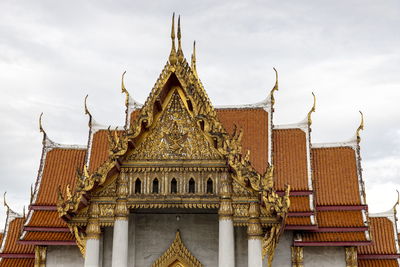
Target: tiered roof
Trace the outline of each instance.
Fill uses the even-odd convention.
[[[311,144],[311,112],[315,111],[315,103],[309,114],[307,119],[297,124],[283,125],[273,125],[274,101],[273,94],[278,85],[277,80],[268,100],[254,105],[219,107],[214,109],[218,119],[228,133],[232,134],[236,126],[243,130],[242,146],[244,151],[249,150],[252,166],[260,173],[264,173],[269,163],[274,165],[274,185],[276,190],[283,194],[286,184],[291,185],[290,200],[291,204],[285,230],[293,230],[297,233],[294,242],[294,246],[358,246],[359,266],[398,266],[399,248],[394,217],[372,217],[369,224],[368,208],[365,201],[365,194],[361,171],[359,136],[349,142],[333,144]],[[61,188],[63,195],[69,194],[67,188],[75,188],[77,170],[82,171],[86,165],[89,173],[96,171],[109,157],[108,129],[97,124],[88,110],[85,103],[85,111],[89,116],[88,146],[70,146],[57,144],[51,141],[43,130],[43,150],[38,174],[27,218],[8,217],[1,248],[0,266],[33,266],[33,249],[35,245],[68,245],[75,244],[74,238],[65,222],[59,218],[57,210],[58,188]],[[122,90],[126,95],[126,125],[119,129],[128,128],[136,122],[140,111],[143,106],[133,100],[122,83]],[[11,258],[6,255],[23,254],[25,258]],[[192,61],[192,69],[197,77],[195,66]],[[11,260],[19,261],[12,265]],[[123,132],[116,130],[118,135]],[[204,99],[209,99],[205,94]]]

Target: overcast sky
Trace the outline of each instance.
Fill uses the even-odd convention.
[[[170,49],[170,20],[173,11],[182,15],[183,44],[185,56],[189,59],[193,40],[197,42],[198,73],[214,105],[254,103],[264,99],[274,84],[273,66],[279,70],[280,91],[276,93],[274,124],[296,123],[304,119],[312,104],[311,91],[317,95],[317,111],[313,114],[312,142],[340,142],[352,138],[359,123],[359,109],[365,113],[365,130],[362,134],[362,163],[370,212],[389,210],[396,200],[396,190],[400,188],[400,0],[374,1],[370,0],[314,1],[65,1],[17,1],[1,0],[0,5],[0,169],[0,192],[8,191],[8,201],[15,210],[22,211],[23,205],[28,205],[30,186],[36,180],[42,145],[37,121],[40,113],[44,111],[43,124],[50,138],[59,143],[74,144],[86,144],[88,135],[87,118],[83,111],[84,95],[89,94],[88,105],[96,121],[106,125],[122,125],[124,121],[124,97],[120,92],[120,78],[123,71],[127,71],[126,86],[136,100],[143,103],[167,60]],[[0,229],[4,224],[4,208],[0,207]]]

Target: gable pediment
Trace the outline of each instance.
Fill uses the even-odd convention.
[[[170,94],[166,98],[166,104],[161,113],[150,128],[148,133],[139,143],[137,147],[127,156],[126,160],[130,161],[141,160],[223,160],[222,155],[213,146],[210,141],[205,135],[195,117],[193,116],[182,98],[185,95],[180,87],[176,86],[171,89]]]

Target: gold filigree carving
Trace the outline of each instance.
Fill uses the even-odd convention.
[[[175,90],[166,109],[155,126],[151,129],[149,134],[146,139],[126,160],[146,159],[147,160],[165,160],[196,159],[200,160],[213,159],[222,159],[221,155],[212,147],[197,125],[195,119],[192,118],[182,101],[181,97],[179,96],[178,89],[173,89]]]
[[[304,267],[303,261],[304,263],[303,247],[293,247],[295,246],[291,247],[292,267]]]
[[[182,241],[180,236],[180,232],[177,231],[175,239],[169,248],[165,251],[163,255],[153,263],[152,267],[168,267],[172,266],[176,267],[180,266],[189,267],[204,267],[190,252],[185,246]]]
[[[101,204],[103,205],[99,205],[100,211],[100,217],[112,217],[114,216],[114,212],[115,206],[114,204]]]

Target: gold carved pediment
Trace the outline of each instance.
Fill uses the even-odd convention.
[[[159,259],[158,259],[153,263],[152,267],[203,267],[199,260],[197,260],[185,246],[182,241],[180,236],[180,232],[178,230],[176,233],[175,239],[170,246]]]
[[[178,91],[177,87],[171,92],[171,96],[168,103],[160,116],[145,138],[131,154],[125,159],[129,161],[142,160],[221,160],[222,156],[211,144],[201,129],[196,120],[190,113],[183,101]]]

